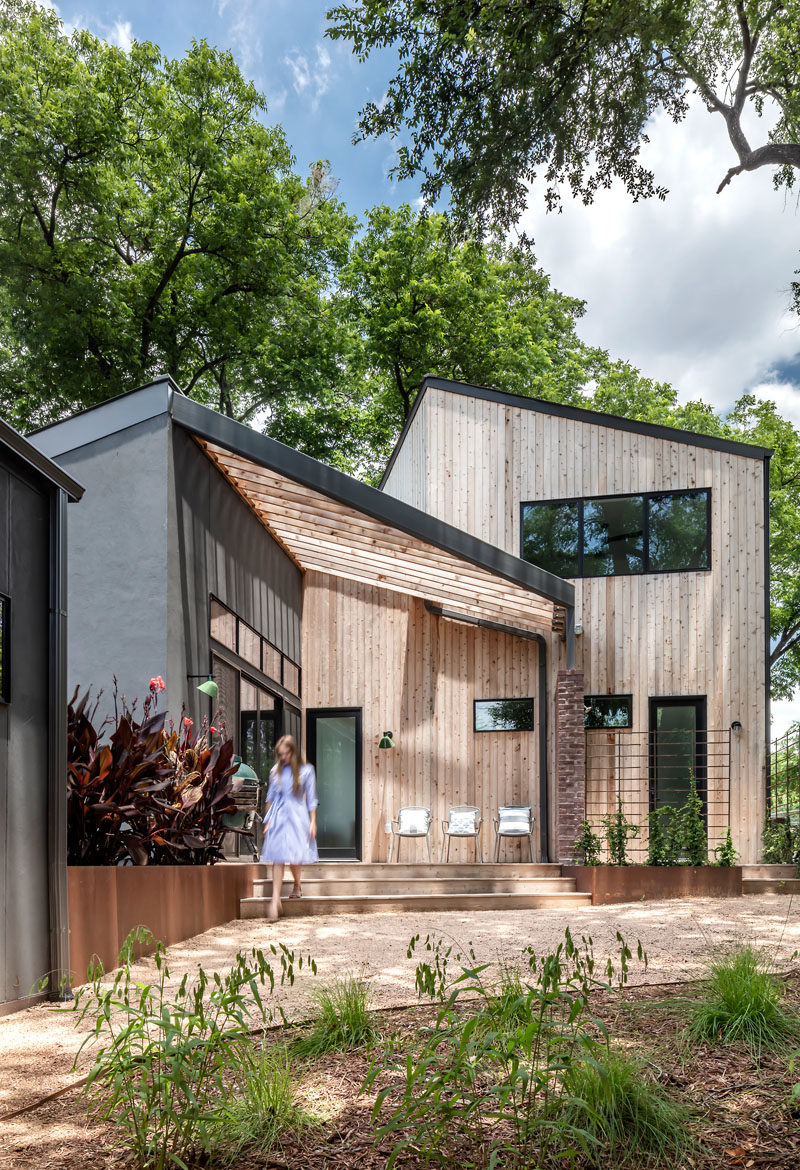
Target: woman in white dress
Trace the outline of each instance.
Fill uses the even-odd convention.
[[[272,897],[266,916],[273,921],[277,919],[281,908],[280,894],[285,864],[290,866],[293,878],[293,887],[290,898],[302,897],[302,865],[317,861],[317,800],[315,771],[312,766],[301,762],[299,749],[293,737],[287,735],[280,738],[275,745],[275,763],[271,771],[264,820],[266,834],[261,854],[262,863],[272,862]]]

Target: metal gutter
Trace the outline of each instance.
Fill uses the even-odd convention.
[[[0,440],[11,450],[30,468],[42,476],[52,485],[66,492],[72,501],[79,501],[85,489],[37,447],[0,418]]]
[[[574,606],[575,592],[574,585],[397,499],[218,413],[182,395],[171,393],[169,408],[173,421],[195,435],[217,444],[345,505],[490,572],[561,606]]]
[[[658,424],[652,424],[587,409],[510,393],[427,374],[423,379],[412,409],[397,441],[379,485],[383,489],[398,454],[406,438],[424,394],[430,387],[472,398],[575,420],[610,428],[757,459],[762,459],[771,452],[765,448]]]
[[[549,862],[549,816],[547,750],[547,642],[543,635],[507,624],[479,618],[444,608],[426,600],[424,604],[427,611],[435,616],[500,632],[512,636],[535,641],[539,648],[539,694],[538,698],[539,716],[539,821],[541,862]]]
[[[50,999],[72,1000],[70,964],[67,865],[67,699],[67,493],[60,489],[51,494],[50,530],[49,692],[48,783],[48,870],[50,937]]]

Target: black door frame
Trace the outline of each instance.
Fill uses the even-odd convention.
[[[659,707],[694,706],[697,713],[694,758],[694,771],[696,790],[702,800],[704,817],[707,817],[707,695],[695,696],[680,696],[650,697],[648,701],[649,759],[649,809],[654,812],[656,793],[656,742],[655,709]]]
[[[333,717],[354,717],[356,721],[355,746],[355,839],[353,856],[342,857],[340,853],[335,857],[327,857],[326,850],[320,849],[320,857],[329,860],[352,860],[361,861],[363,856],[362,827],[363,740],[362,723],[363,708],[359,707],[323,707],[323,708],[306,708],[306,753],[309,761],[316,769],[317,763],[316,722],[318,718]]]

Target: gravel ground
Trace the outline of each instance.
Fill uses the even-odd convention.
[[[729,945],[748,940],[764,948],[779,969],[787,968],[800,945],[800,907],[785,897],[765,895],[740,898],[638,903],[607,907],[583,907],[573,910],[375,915],[347,915],[287,919],[276,923],[236,920],[168,948],[168,959],[173,983],[200,964],[208,971],[228,969],[237,951],[282,942],[297,954],[312,955],[318,963],[317,980],[304,967],[293,987],[276,987],[274,1001],[292,1018],[307,1017],[310,992],[314,983],[348,971],[365,975],[370,981],[375,1006],[402,1005],[415,1001],[414,970],[418,958],[407,958],[408,941],[414,934],[439,936],[462,947],[471,942],[480,960],[513,958],[528,944],[544,954],[562,939],[567,924],[574,936],[591,935],[597,958],[618,955],[618,930],[633,950],[640,939],[650,960],[647,970],[633,960],[630,983],[656,983],[697,978],[711,955]],[[40,1005],[0,1019],[0,1115],[11,1112],[73,1082],[79,1074],[71,1066],[86,1029],[75,1028],[75,1013]],[[0,1134],[0,1167],[13,1166],[1,1152],[31,1136],[39,1123],[36,1111],[2,1123]],[[134,964],[136,979],[151,980],[155,969],[151,958]]]

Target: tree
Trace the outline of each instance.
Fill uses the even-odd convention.
[[[791,186],[800,163],[800,2],[796,0],[380,0],[363,0],[331,9],[328,36],[348,39],[362,60],[376,48],[397,45],[401,64],[380,104],[369,103],[360,114],[360,136],[408,134],[399,149],[396,173],[400,178],[423,175],[423,194],[432,205],[447,191],[462,227],[489,222],[509,226],[524,208],[530,182],[543,171],[548,205],[557,206],[561,182],[586,202],[617,177],[634,199],[667,194],[638,157],[650,116],[662,109],[678,122],[686,115],[690,91],[697,92],[709,111],[721,115],[737,159],[718,185],[720,192],[737,174],[766,166],[776,168],[776,182]],[[746,111],[774,114],[776,120],[760,145],[752,147],[741,124]]]
[[[410,414],[421,380],[432,367],[441,376],[486,385],[509,392],[585,406],[592,385],[610,398],[647,403],[658,414],[660,397],[675,392],[647,380],[629,366],[611,361],[605,352],[583,344],[575,328],[584,311],[584,303],[553,290],[528,246],[507,244],[498,239],[456,241],[443,215],[421,216],[406,205],[394,210],[381,206],[370,211],[363,233],[354,239],[329,311],[340,314],[340,337],[346,336],[339,387],[330,382],[327,391],[313,402],[302,396],[285,398],[269,429],[275,437],[366,478],[378,478],[401,428]]]
[[[287,380],[310,388],[325,380],[328,348],[320,297],[329,288],[331,272],[345,255],[353,224],[331,195],[326,169],[319,164],[304,183],[291,170],[292,159],[281,129],[263,126],[264,101],[227,54],[195,42],[181,61],[166,60],[152,44],[136,44],[126,53],[79,29],[67,37],[56,14],[23,0],[0,0],[0,407],[22,427],[50,421],[168,372],[189,393],[232,416],[248,420],[281,391]]]

